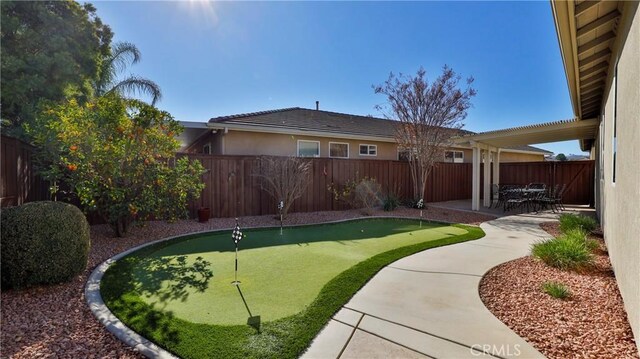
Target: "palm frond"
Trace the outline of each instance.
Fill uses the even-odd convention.
[[[107,93],[112,92],[116,92],[122,95],[148,95],[152,97],[151,105],[155,105],[157,101],[161,100],[162,95],[160,87],[152,80],[135,76],[131,76],[114,85]]]
[[[121,72],[125,70],[128,66],[138,63],[141,59],[141,53],[137,47],[133,44],[128,42],[117,42],[112,48],[112,53],[109,59],[109,66],[113,68],[117,72]]]
[[[100,96],[111,91],[118,74],[124,72],[128,66],[136,63],[141,60],[141,54],[138,48],[134,44],[127,42],[118,42],[111,47],[111,55],[103,60],[99,77],[95,83],[95,90],[97,95]]]

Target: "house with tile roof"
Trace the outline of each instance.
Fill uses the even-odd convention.
[[[398,122],[386,119],[295,107],[211,118],[207,123],[182,122],[186,129],[181,138],[182,144],[181,152],[190,153],[202,153],[218,155],[264,155],[314,157],[354,159],[403,160],[409,153],[399,148],[394,137]],[[552,154],[548,151],[530,146],[513,146],[502,151],[501,162],[516,162],[543,161],[545,155]],[[471,162],[471,146],[452,144],[442,158],[442,162]],[[472,134],[472,132],[464,130],[451,130],[452,138]]]

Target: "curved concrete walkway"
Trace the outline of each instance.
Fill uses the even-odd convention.
[[[500,264],[530,254],[530,244],[550,236],[539,227],[539,223],[557,218],[554,214],[541,213],[536,215],[527,214],[504,217],[482,224],[481,228],[486,232],[486,236],[478,240],[432,249],[406,257],[386,267],[375,276],[341,309],[315,339],[303,358],[451,358],[500,357],[544,358],[544,356],[495,317],[484,305],[479,297],[478,288],[481,278],[489,269]]]

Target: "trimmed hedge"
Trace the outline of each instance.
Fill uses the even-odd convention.
[[[3,209],[1,216],[1,230],[2,244],[0,249],[1,255],[1,283],[3,288],[17,288],[40,284],[50,284],[68,281],[86,269],[90,244],[89,225],[83,213],[75,206],[60,202],[45,201],[28,203],[21,206]]]

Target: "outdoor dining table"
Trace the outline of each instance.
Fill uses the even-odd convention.
[[[542,193],[544,193],[548,190],[545,188],[528,188],[525,187],[521,188],[512,188],[504,190],[504,192],[515,194],[515,193],[520,194],[520,198],[527,203],[527,210],[528,208],[528,201],[535,199]],[[502,209],[506,212],[507,210],[507,205],[506,202]]]

